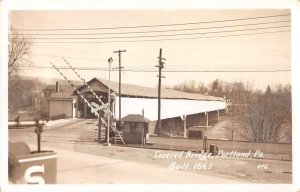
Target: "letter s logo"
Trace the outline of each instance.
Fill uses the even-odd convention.
[[[45,184],[45,181],[43,177],[41,176],[31,176],[31,174],[36,173],[40,173],[44,174],[44,165],[40,166],[34,166],[30,167],[25,171],[25,175],[24,176],[26,181],[30,184]]]

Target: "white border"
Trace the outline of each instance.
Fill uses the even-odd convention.
[[[8,98],[7,91],[7,80],[8,76],[7,65],[4,65],[4,63],[8,63],[8,38],[7,40],[8,34],[8,30],[6,30],[8,25],[7,1],[2,1],[1,4],[1,29],[4,29],[0,31],[1,37],[1,41],[0,39],[1,45],[1,49],[0,47],[1,53],[0,52],[1,56],[0,55],[1,60],[0,65],[1,63],[0,70],[0,116],[0,137],[1,135],[0,144],[1,148],[0,149],[0,167],[1,165],[0,172],[1,170],[0,177],[0,187],[2,188],[4,184],[8,183],[8,167],[2,165],[8,165],[8,157],[7,159],[8,151],[8,133],[7,129],[8,115],[8,107],[7,102],[8,104],[7,96]]]
[[[147,184],[143,184],[129,185],[131,184],[105,185],[101,184],[99,185],[47,185],[46,191],[44,186],[33,185],[29,187],[27,185],[7,186],[6,191],[12,192],[10,191],[30,192],[34,191],[36,192],[53,191],[58,192],[56,191],[66,192],[70,191],[75,192],[84,192],[88,191],[97,192],[101,191],[108,192],[124,191],[137,192],[151,192],[156,191],[177,192],[190,192],[194,191],[201,192],[205,191],[236,192],[271,192],[295,192],[297,189],[290,185],[286,185],[258,184],[241,184],[237,187],[236,185],[228,184],[227,185],[221,184],[216,184],[212,185],[208,184],[202,184],[198,185],[192,184],[186,185],[174,184],[170,185],[162,184],[155,185]]]
[[[8,7],[9,10],[53,10],[51,9],[60,10],[64,10],[75,9],[79,10],[88,9],[150,9],[213,9],[231,9],[242,8],[247,9],[256,8],[260,8],[281,9],[290,8],[293,1],[291,0],[225,0],[221,1],[219,0],[188,0],[190,1],[182,0],[151,0],[153,1],[145,0],[112,0],[108,1],[104,0],[25,0],[10,0]]]
[[[300,96],[299,84],[300,80],[299,76],[300,68],[299,62],[300,60],[299,47],[300,41],[299,37],[300,31],[300,2],[299,0],[294,2],[292,10],[292,31],[291,29],[292,39],[292,53],[291,51],[292,56],[291,60],[292,64],[292,99],[293,109],[292,107],[293,113],[292,118],[293,136],[292,141],[293,139],[293,151],[293,179],[295,187],[299,190],[300,188],[300,166],[299,162],[300,162],[299,150],[298,146],[300,146],[300,142],[299,137],[300,133],[299,126],[300,125],[299,116],[300,112],[299,111],[300,104],[299,100]]]
[[[123,191],[130,190],[131,192],[138,191],[154,191],[158,190],[171,191],[259,191],[295,191],[300,188],[300,183],[294,181],[300,181],[300,166],[295,162],[300,162],[299,153],[296,147],[300,144],[298,127],[299,123],[298,117],[299,113],[299,102],[295,99],[300,98],[298,81],[299,83],[299,64],[297,65],[299,61],[299,36],[300,32],[299,25],[300,21],[299,0],[209,0],[192,0],[188,1],[184,0],[158,0],[154,1],[142,0],[112,0],[108,1],[104,0],[36,0],[2,0],[1,11],[1,30],[1,46],[1,93],[0,97],[1,111],[1,165],[7,165],[7,145],[8,141],[7,124],[7,65],[2,65],[7,62],[7,29],[7,16],[8,10],[68,10],[73,9],[77,10],[88,9],[255,9],[259,8],[280,9],[291,9],[292,13],[292,84],[293,106],[293,181],[296,182],[292,185],[247,184],[243,185],[210,185],[206,184],[198,185],[87,185],[71,185],[51,185],[46,187],[47,191],[104,191]],[[44,187],[37,186],[17,185],[19,186],[7,185],[7,167],[1,166],[1,175],[0,179],[2,188],[5,191],[45,191]]]

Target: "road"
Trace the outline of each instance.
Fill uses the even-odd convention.
[[[209,159],[205,160],[193,159],[156,158],[155,155],[158,150],[115,146],[107,147],[97,143],[93,139],[97,121],[94,119],[78,119],[59,125],[55,125],[44,129],[42,136],[42,149],[46,149],[51,148],[58,152],[58,183],[292,183],[292,165],[291,161],[285,161],[262,159]],[[23,141],[30,144],[32,150],[35,150],[37,138],[33,127],[21,129],[9,129],[9,141],[13,142],[18,141]],[[181,170],[169,170],[173,162],[183,167],[184,163],[189,163],[189,167]],[[212,164],[211,169],[204,169],[203,164]],[[200,169],[192,169],[196,163],[201,163]],[[258,169],[258,165],[267,165],[267,169]],[[162,150],[162,153],[176,153],[178,152]]]

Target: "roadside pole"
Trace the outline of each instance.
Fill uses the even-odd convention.
[[[166,59],[162,58],[162,50],[160,47],[159,58],[158,56],[159,60],[159,65],[154,66],[159,68],[159,75],[157,77],[159,78],[158,85],[158,119],[157,124],[158,122],[157,131],[158,135],[162,134],[161,133],[161,78],[166,78],[160,74],[163,72],[161,71],[164,67],[164,62],[161,61]]]
[[[108,60],[109,66],[109,76],[108,91],[108,111],[110,111],[110,76],[111,64],[113,61],[112,57],[111,56]],[[106,145],[108,146],[112,146],[111,145],[109,142],[109,137],[110,121],[111,121],[110,118],[111,114],[109,113],[107,113],[107,141]]]
[[[100,144],[101,140],[101,127],[102,123],[101,116],[101,111],[99,111],[100,115],[99,113],[98,124],[98,141]]]
[[[118,53],[119,59],[119,65],[118,70],[119,68],[119,119],[121,119],[121,69],[123,68],[125,68],[121,66],[121,54],[122,52],[126,52],[126,50],[120,50],[116,51],[113,51],[113,53]]]

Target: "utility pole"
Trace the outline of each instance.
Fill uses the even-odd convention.
[[[165,62],[161,61],[166,59],[162,58],[162,50],[160,47],[159,58],[158,56],[159,60],[159,65],[154,66],[159,68],[159,75],[157,77],[159,78],[158,87],[158,125],[157,127],[158,133],[159,136],[161,132],[161,78],[165,78],[165,77],[161,75],[161,71],[164,67]]]
[[[109,66],[109,76],[108,91],[108,111],[110,111],[110,93],[111,95],[110,90],[110,76],[111,64],[113,61],[114,60],[110,57],[108,60]],[[111,146],[111,144],[109,142],[109,131],[111,123],[110,120],[111,122],[110,116],[111,118],[111,114],[109,112],[107,115],[107,131],[106,135],[107,143],[106,142],[107,146]]]
[[[121,66],[121,54],[122,52],[126,52],[126,50],[120,50],[116,51],[113,51],[113,53],[118,53],[119,59],[119,65],[118,70],[119,68],[119,119],[121,119],[121,69],[123,68],[125,68]]]

